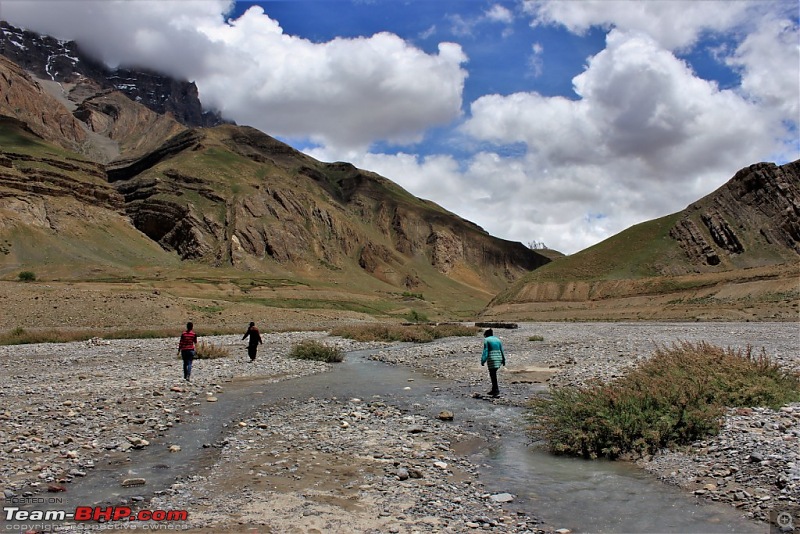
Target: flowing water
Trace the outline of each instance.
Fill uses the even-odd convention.
[[[106,506],[139,500],[167,488],[178,479],[200,472],[212,465],[218,451],[213,445],[219,445],[231,425],[259,408],[295,399],[336,397],[342,399],[357,397],[367,400],[375,396],[405,409],[435,417],[443,409],[453,411],[457,419],[451,424],[461,424],[474,431],[501,435],[493,447],[475,447],[467,454],[480,467],[481,479],[489,492],[509,492],[516,497],[509,507],[539,518],[553,528],[568,528],[574,532],[709,533],[762,533],[768,530],[739,517],[734,509],[720,505],[699,504],[693,497],[655,480],[639,469],[623,462],[593,461],[556,457],[528,444],[524,431],[522,410],[471,397],[469,388],[428,376],[410,369],[368,360],[371,350],[348,353],[346,361],[335,366],[331,372],[270,384],[256,380],[231,382],[217,403],[203,403],[189,420],[182,422],[142,451],[134,451],[117,463],[99,465],[84,477],[73,481],[67,493],[47,494],[39,502],[15,504],[23,509],[54,510],[97,504]],[[120,488],[121,479],[135,477],[146,478],[146,487]],[[165,444],[180,444],[181,452],[169,453]]]

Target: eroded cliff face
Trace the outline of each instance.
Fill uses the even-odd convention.
[[[324,165],[251,128],[222,127],[211,130],[183,132],[146,157],[109,169],[108,176],[125,199],[127,211],[136,227],[168,250],[174,250],[184,258],[204,260],[215,264],[257,270],[270,262],[303,268],[360,269],[383,281],[399,287],[414,288],[423,284],[418,265],[430,265],[445,276],[458,277],[469,271],[471,279],[493,280],[486,287],[505,283],[549,261],[523,245],[495,239],[480,228],[432,204],[417,199],[385,179],[341,162]],[[238,173],[235,183],[216,181],[206,169],[201,174],[178,163],[188,154],[200,155],[221,149],[230,150],[231,165],[239,167],[235,155],[257,164],[256,176]]]
[[[105,168],[101,165],[86,161],[74,160],[70,161],[53,157],[39,157],[10,150],[0,147],[0,199],[14,198],[21,199],[32,197],[69,198],[97,207],[121,213],[124,209],[124,199],[106,180]],[[11,119],[0,117],[0,127],[24,128],[24,126]]]
[[[79,103],[73,115],[85,124],[87,128],[99,136],[106,138],[115,143],[117,149],[111,158],[106,158],[104,163],[113,159],[133,159],[144,155],[160,146],[164,141],[187,129],[169,115],[160,115],[143,106],[136,103],[117,91],[98,90],[81,99],[75,98]],[[73,88],[72,94],[77,94]]]
[[[770,163],[759,163],[740,170],[727,184],[710,195],[688,207],[669,235],[678,242],[691,262],[699,266],[733,266],[740,267],[755,266],[754,262],[768,261],[767,256],[773,256],[776,264],[782,259],[796,259],[800,251],[800,160],[780,166]]]

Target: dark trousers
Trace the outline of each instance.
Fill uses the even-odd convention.
[[[258,346],[256,345],[249,345],[248,348],[248,354],[251,360],[255,360],[256,359]]]
[[[499,394],[499,388],[498,384],[497,375],[498,369],[490,368],[488,369],[492,385],[492,388],[490,394]]]
[[[183,362],[183,369],[184,379],[189,380],[191,373],[193,360],[195,356],[195,350],[182,350],[181,354]]]

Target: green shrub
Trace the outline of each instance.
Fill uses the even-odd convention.
[[[769,360],[764,353],[756,356],[749,347],[745,350],[722,349],[703,342],[698,344],[680,343],[668,348],[658,348],[651,358],[621,377],[606,384],[596,383],[580,388],[555,388],[549,398],[539,398],[532,401],[528,415],[532,432],[548,440],[551,452],[593,458],[601,457],[614,458],[627,453],[641,454],[652,453],[664,447],[687,444],[718,432],[726,407],[777,406],[800,400],[800,377],[785,370]]]
[[[230,348],[203,341],[199,341],[196,346],[196,351],[195,358],[203,360],[206,359],[213,359],[224,358],[230,356]]]
[[[544,337],[540,335],[536,335],[529,337],[528,341],[537,342],[544,341]]]
[[[18,277],[19,281],[26,282],[31,282],[36,280],[36,276],[34,272],[30,271],[23,271],[18,274]]]
[[[344,354],[341,348],[329,346],[316,340],[305,340],[294,345],[290,353],[290,357],[298,359],[320,361],[330,363],[340,362],[344,360]]]
[[[413,342],[418,343],[427,342],[446,337],[471,337],[481,330],[474,327],[457,324],[434,325],[414,325],[408,326],[376,324],[357,326],[344,326],[333,329],[330,334],[334,336],[338,336],[363,342],[373,341],[396,342]]]
[[[423,313],[417,311],[415,310],[410,311],[405,317],[409,322],[418,323],[426,323],[429,321],[427,316]]]

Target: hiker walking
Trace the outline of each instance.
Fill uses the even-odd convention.
[[[257,353],[258,345],[263,343],[260,333],[254,322],[250,322],[249,326],[247,330],[242,339],[245,339],[249,337],[248,353],[251,363],[255,361]]]
[[[495,397],[499,396],[499,390],[497,378],[497,370],[506,363],[502,343],[499,338],[494,336],[492,329],[487,329],[484,333],[484,338],[483,351],[481,361],[481,365],[487,365],[491,381],[492,388],[488,395]]]
[[[196,352],[197,335],[193,330],[193,323],[189,321],[186,325],[186,330],[181,334],[178,349],[183,361],[183,370],[184,380],[190,380],[192,365]]]

